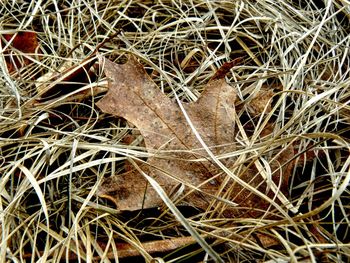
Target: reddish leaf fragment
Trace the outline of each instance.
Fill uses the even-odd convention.
[[[23,67],[30,64],[31,60],[24,56],[11,52],[11,47],[12,47],[22,52],[27,54],[34,55],[37,51],[38,46],[39,46],[37,38],[36,33],[32,32],[18,32],[15,36],[12,34],[4,34],[3,37],[7,42],[11,41],[10,47],[4,51],[7,68],[10,73]],[[6,44],[1,41],[0,42],[1,47],[4,48]]]
[[[240,57],[228,62],[226,62],[219,68],[215,74],[211,79],[212,80],[223,79],[233,67],[242,61],[242,58]]]

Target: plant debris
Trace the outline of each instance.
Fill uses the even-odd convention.
[[[343,262],[347,262],[350,254],[349,185],[350,180],[349,129],[350,117],[349,10],[347,1],[229,1],[142,1],[83,1],[28,1],[1,1],[0,72],[0,229],[1,239],[0,258],[7,262],[119,262],[123,261],[168,262]],[[102,113],[97,104],[109,112]]]

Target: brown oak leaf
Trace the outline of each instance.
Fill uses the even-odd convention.
[[[225,174],[211,159],[207,152],[199,141],[179,105],[164,94],[150,78],[138,60],[131,55],[126,64],[117,64],[105,59],[104,70],[109,82],[109,91],[96,105],[103,111],[124,118],[136,126],[144,138],[146,148],[150,155],[147,162],[137,162],[143,171],[157,181],[176,204],[189,205],[204,209],[208,208],[209,204],[219,197],[233,202],[249,209],[265,209],[269,204],[243,187]],[[206,86],[199,99],[193,103],[182,103],[183,107],[193,126],[212,153],[217,156],[235,151],[235,108],[236,94],[233,88],[227,84],[224,78],[213,78]],[[122,174],[118,174],[105,179],[98,191],[99,195],[113,201],[116,205],[118,210],[136,210],[161,206],[162,200],[141,174],[135,169]],[[241,179],[260,190],[266,192],[266,185],[256,169],[249,169]],[[229,168],[235,161],[231,158],[221,158],[221,162]],[[273,181],[278,185],[281,178],[279,174]],[[233,205],[229,210],[235,210]]]

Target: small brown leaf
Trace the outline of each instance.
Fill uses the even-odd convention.
[[[179,201],[178,204],[188,204],[205,210],[217,195],[226,196],[232,202],[236,202],[249,209],[261,204],[261,199],[231,180],[227,183],[227,175],[212,162],[209,156],[196,137],[179,106],[165,95],[159,89],[146,73],[143,67],[134,57],[130,57],[127,63],[122,65],[116,64],[106,59],[104,71],[109,81],[109,90],[105,97],[98,102],[97,106],[104,112],[125,118],[139,129],[145,141],[146,148],[153,156],[149,158],[145,164],[139,164],[143,171],[154,178],[163,188],[170,197],[181,183],[185,185],[185,189],[175,202]],[[218,155],[234,151],[235,133],[235,107],[236,94],[231,86],[226,83],[224,78],[210,80],[201,96],[195,103],[183,104],[185,110],[194,127],[213,154]],[[114,201],[119,210],[135,210],[160,206],[163,202],[154,189],[146,184],[148,183],[139,172],[133,170],[124,174],[116,175],[106,179],[99,189],[99,195]],[[263,179],[253,173],[245,175],[242,179],[254,186],[263,187]],[[232,164],[234,160],[228,158],[220,160],[228,167]],[[279,176],[276,181],[280,180]]]
[[[260,90],[257,94],[250,102],[248,106],[248,108],[249,112],[255,116],[261,115],[263,113],[268,114],[266,113],[270,113],[272,108],[271,107],[272,98],[275,94],[272,90],[265,87]]]
[[[40,96],[40,102],[55,98],[76,90],[81,87],[88,84],[95,78],[95,74],[92,69],[92,65],[96,62],[96,58],[93,54],[82,61],[77,65],[72,66],[71,63],[67,63],[63,64],[59,70],[55,72],[49,72],[41,77],[37,81],[37,91]],[[79,94],[83,99],[92,95],[90,94],[84,94],[83,92]],[[98,89],[96,89],[97,92],[93,94],[98,93]]]
[[[118,32],[105,39],[99,44],[96,47],[94,51],[77,65],[73,65],[72,61],[67,61],[60,66],[60,68],[49,72],[39,78],[36,85],[37,91],[40,96],[38,103],[43,102],[51,103],[50,99],[53,100],[59,96],[65,95],[90,83],[95,79],[97,70],[94,66],[97,59],[96,55],[99,49],[105,45],[109,41],[118,35],[119,31]],[[93,88],[93,92],[86,91],[76,95],[77,96],[70,97],[70,100],[82,100],[91,96],[96,95],[104,91],[103,87],[97,87],[99,86]],[[75,49],[82,44],[77,44],[68,54],[68,58]]]

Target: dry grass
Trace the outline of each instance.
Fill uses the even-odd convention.
[[[156,254],[158,262],[202,261],[214,258],[227,262],[251,261],[268,262],[334,262],[347,261],[350,254],[349,236],[349,189],[350,173],[349,142],[350,99],[349,34],[350,3],[346,1],[234,1],[113,1],[108,0],[32,1],[3,1],[0,10],[0,34],[36,31],[39,42],[37,56],[23,55],[32,62],[10,73],[5,60],[22,54],[2,38],[0,81],[0,177],[0,218],[1,230],[0,257],[3,262],[13,261],[54,262],[68,258],[83,262],[87,261],[116,262],[121,255],[120,242],[127,242],[149,263],[153,257],[141,242],[193,235],[201,246],[192,245],[175,253],[165,252]],[[53,94],[41,102],[37,87],[49,89],[53,83],[40,84],[38,78],[49,72],[62,72],[61,66],[77,66],[89,57],[93,59],[96,47],[107,39],[99,54],[115,59],[126,53],[132,53],[141,60],[161,89],[170,96],[178,95],[182,101],[195,101],[210,78],[223,63],[242,56],[245,60],[227,75],[227,80],[236,90],[241,102],[237,107],[237,152],[231,155],[240,157],[237,174],[256,157],[269,170],[264,161],[272,150],[285,147],[292,142],[297,148],[296,161],[300,164],[294,168],[290,184],[291,205],[287,208],[275,204],[269,212],[274,214],[275,218],[225,218],[217,214],[219,204],[204,213],[197,213],[173,207],[170,199],[161,211],[142,211],[138,213],[119,213],[112,205],[96,196],[96,191],[103,178],[122,171],[126,159],[147,157],[140,139],[132,145],[126,145],[123,140],[132,130],[125,121],[101,113],[95,105],[102,95],[106,82],[97,66],[96,74],[79,85],[60,85],[60,94]],[[271,112],[255,117],[245,105],[264,87],[274,88],[275,94]],[[268,238],[276,243],[265,244],[258,236]],[[261,135],[265,129],[272,129],[268,136]]]

